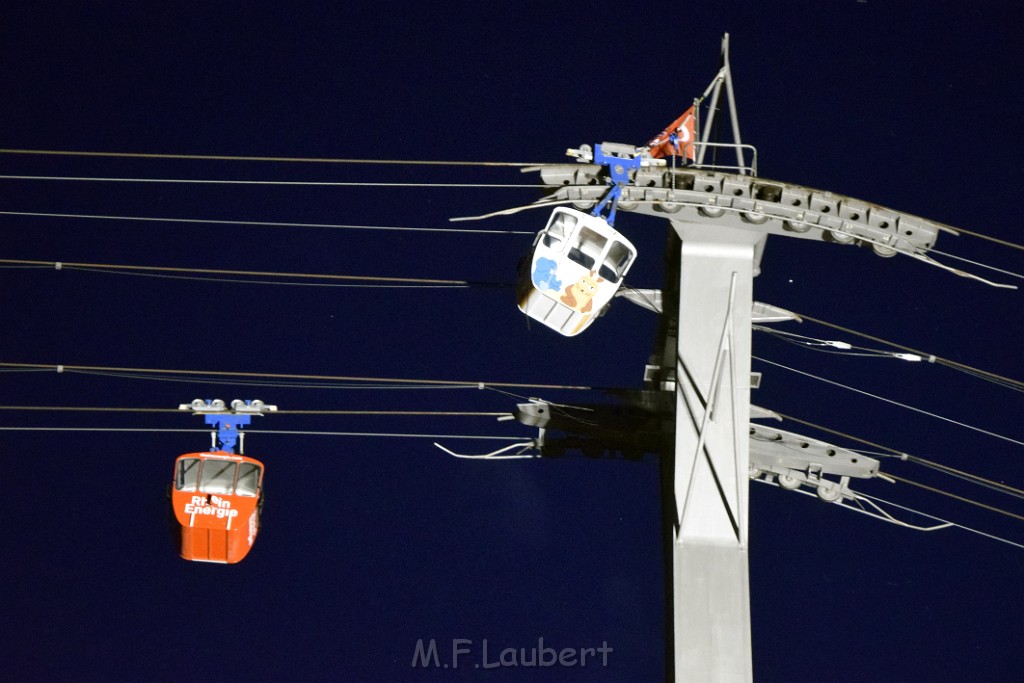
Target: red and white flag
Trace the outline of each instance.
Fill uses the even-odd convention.
[[[692,106],[648,143],[652,157],[661,158],[672,156],[683,156],[692,161],[695,157],[695,122],[694,107]]]

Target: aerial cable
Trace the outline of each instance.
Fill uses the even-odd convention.
[[[513,413],[506,411],[500,412],[472,411],[431,411],[391,410],[351,410],[331,409],[317,410],[308,409],[304,410],[278,410],[276,414],[301,415],[319,415],[348,416],[352,415],[363,416],[406,416],[453,417],[494,417],[499,418],[512,417]]]
[[[963,262],[1000,273],[1006,275],[1024,280],[1024,274],[1022,274],[993,266],[970,259],[934,249],[931,252],[945,257]]]
[[[513,235],[535,235],[534,231],[423,227],[341,224],[267,221],[158,217],[126,216],[82,214],[50,213],[9,211],[0,211],[0,215],[26,217],[89,219],[97,219],[101,220],[190,224],[269,227],[337,229],[342,230],[458,233],[468,234]]]
[[[374,432],[317,431],[309,430],[266,430],[260,429],[259,434],[271,434],[295,436],[328,436],[361,437],[402,438],[445,439],[460,439],[469,440],[474,439],[504,441],[523,441],[521,436],[495,435],[458,435],[436,434],[406,433]]]
[[[508,183],[435,183],[413,182],[374,182],[352,181],[294,181],[218,179],[147,178],[90,177],[76,176],[0,175],[0,180],[88,182],[182,184],[273,186],[356,187],[406,188],[491,189],[549,188],[544,184]]]
[[[1000,245],[1019,250],[1024,250],[1024,245],[1019,244],[986,235],[961,228],[954,228],[954,233],[960,233],[995,243]]]
[[[259,429],[260,436],[268,434],[294,436],[326,436],[441,439],[461,439],[509,441],[522,441],[522,436],[463,435],[377,432],[324,431],[302,430],[271,430]],[[210,429],[186,428],[146,428],[124,427],[64,427],[42,426],[35,427],[13,426],[0,426],[0,431],[51,432],[108,432],[183,433],[209,433]]]
[[[482,388],[479,383],[455,384],[388,384],[341,382],[304,382],[289,380],[255,380],[240,378],[221,379],[204,377],[202,383],[208,385],[217,385],[327,390],[403,391],[418,390],[448,391],[453,390],[478,390],[482,389],[508,394],[485,384]],[[198,381],[192,376],[156,375],[141,373],[98,370],[64,369],[64,366],[56,366],[59,373],[77,374],[92,376],[194,384]],[[53,372],[53,365],[43,369],[4,368],[0,367],[0,372]]]
[[[983,378],[987,378],[1000,384],[1010,385],[1019,390],[1024,388],[1024,381],[1017,380],[994,373],[978,369],[968,365],[947,359],[903,345],[832,323],[801,313],[794,312],[799,318],[875,342],[880,343],[915,354],[931,362],[939,364]]]
[[[971,474],[948,466],[904,453],[888,452],[879,452],[855,448],[849,450],[871,457],[895,459],[912,462],[973,484],[1004,494],[1024,500],[1024,490],[1019,489],[1002,483],[993,481],[980,476]]]
[[[219,379],[230,378],[305,380],[328,382],[352,382],[403,385],[418,385],[444,387],[472,387],[480,389],[499,388],[525,388],[583,390],[592,390],[593,387],[582,386],[527,383],[466,381],[427,379],[389,378],[303,374],[253,372],[167,369],[73,365],[60,365],[0,362],[0,369],[46,369],[60,373],[95,372],[143,373],[153,375],[166,375],[189,376],[196,378],[214,377]]]
[[[881,350],[853,345],[843,341],[825,340],[776,329],[762,325],[752,325],[752,330],[767,333],[785,342],[818,352],[855,357],[890,358],[914,362],[926,362],[938,364],[1014,391],[1024,392],[1024,384],[1003,378],[996,378],[982,371],[965,366],[961,367],[951,366],[934,356],[915,353]]]
[[[799,370],[756,356],[750,356],[754,359],[782,369],[869,397],[931,417],[977,432],[1018,445],[1024,446],[1024,442],[1016,439],[974,426],[891,399],[887,398],[831,380],[821,377],[812,373]]]
[[[951,467],[908,455],[904,456],[889,454],[881,454],[881,457],[897,458],[909,461],[976,485],[1020,499],[1024,499],[1024,491],[999,482],[995,482]]]
[[[374,410],[316,409],[296,409],[280,410],[273,411],[275,415],[285,414],[291,415],[374,416],[420,416],[443,417],[499,417],[512,416],[511,412],[449,411]],[[148,413],[181,413],[180,409],[172,408],[143,408],[76,406],[0,405],[0,410],[9,411],[72,412]]]
[[[479,384],[453,385],[398,385],[340,382],[305,382],[281,380],[253,380],[236,378],[228,379],[204,378],[201,383],[209,385],[220,385],[325,390],[362,390],[383,391],[394,390],[398,391],[419,390],[480,390]],[[139,373],[89,370],[68,370],[68,374],[77,374],[94,376],[194,384],[197,380],[193,377],[160,375],[150,375]],[[52,369],[41,370],[33,369],[25,372],[52,372]],[[20,371],[0,368],[0,372]],[[491,387],[485,386],[487,390],[498,391]]]
[[[235,277],[227,278],[181,275],[118,270],[108,270],[101,268],[78,268],[73,266],[65,269],[96,273],[125,276],[218,283],[268,285],[279,286],[336,288],[361,289],[464,289],[473,286],[513,286],[499,283],[433,284],[428,283],[410,284],[385,284],[379,283],[369,284],[351,283],[296,282],[244,279]]]
[[[857,346],[841,341],[827,340],[776,329],[769,326],[752,324],[752,330],[766,333],[789,343],[816,351],[840,355],[858,357],[888,358],[909,361],[921,361],[930,359],[914,354],[910,354]]]
[[[380,165],[421,165],[454,166],[507,167],[532,167],[552,165],[548,163],[477,161],[413,160],[296,157],[215,155],[113,152],[100,152],[57,150],[0,149],[1,154],[83,157],[185,160],[271,162],[325,164]]]
[[[953,527],[1013,546],[1024,549],[1023,544],[955,522],[899,504],[889,501],[880,497],[861,493],[855,493],[857,503],[868,502],[883,515],[882,517],[863,508],[843,505],[842,509],[849,510],[904,527],[922,531],[934,531]],[[938,522],[938,526],[925,528],[913,525],[896,519],[884,511],[876,502],[914,514]],[[792,492],[817,498],[815,493],[795,488]],[[753,482],[779,487],[776,482],[770,482],[764,479],[758,479]]]
[[[137,265],[65,262],[10,259],[0,259],[0,264],[41,266],[61,270],[122,271],[136,273],[144,273],[148,272],[190,274],[293,278],[316,280],[349,281],[414,285],[451,286],[467,287],[472,286],[494,286],[499,287],[510,286],[503,283],[487,283],[458,280],[372,276],[366,276],[260,271]]]
[[[858,493],[858,497],[883,503],[889,506],[901,509],[908,512],[966,531],[1020,548],[1024,549],[1024,544],[1013,541],[954,522],[895,503],[873,495]],[[810,495],[814,496],[815,494],[807,492]]]
[[[966,503],[1019,520],[1024,521],[1024,516],[1020,515],[970,499],[933,487],[891,474],[887,474],[898,482],[907,484]]]
[[[948,473],[970,482],[1024,499],[1024,491],[996,482],[944,465],[863,440],[853,436],[785,415],[785,419],[797,422],[882,449],[885,453],[869,453],[862,450],[857,451],[865,454],[895,458],[916,463]],[[417,416],[440,417],[485,417],[506,418],[511,416],[510,412],[394,410],[295,409],[291,410],[278,410],[273,414],[306,415],[358,416],[394,416],[413,417]],[[85,406],[0,405],[0,410],[8,411],[138,413],[180,413],[179,409],[169,408],[107,407]],[[572,417],[569,412],[563,414]],[[576,408],[570,405],[565,408]]]
[[[317,164],[382,165],[421,166],[503,167],[533,168],[564,165],[564,163],[540,162],[507,162],[485,161],[370,159],[262,156],[150,153],[108,152],[60,150],[38,150],[2,148],[0,153],[18,155],[118,158],[183,160],[230,161],[302,163]],[[1024,245],[1018,244],[957,227],[953,232],[967,235],[1019,250],[1024,250]],[[15,176],[4,176],[9,179]]]

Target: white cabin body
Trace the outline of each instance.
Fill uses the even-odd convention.
[[[602,218],[564,207],[554,209],[547,225],[536,237],[529,271],[521,273],[518,294],[520,311],[565,336],[575,336],[587,328],[603,311],[618,290],[636,255],[636,248]]]

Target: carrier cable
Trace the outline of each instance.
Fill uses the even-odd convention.
[[[322,431],[298,430],[272,430],[260,429],[257,433],[262,436],[267,434],[297,436],[377,437],[392,438],[455,439],[476,440],[522,441],[522,436],[464,435],[374,432]],[[27,432],[102,432],[165,433],[209,433],[210,429],[184,428],[145,428],[123,427],[63,427],[41,426],[36,427],[10,426],[0,426],[0,431]]]
[[[173,184],[238,185],[247,186],[289,186],[312,187],[362,187],[407,188],[488,189],[548,188],[543,184],[509,183],[447,183],[401,182],[332,181],[260,180],[216,179],[174,178],[135,178],[111,177],[21,175],[0,175],[0,180],[33,181],[96,182],[124,183]]]
[[[379,165],[463,166],[474,167],[531,167],[549,165],[542,163],[479,161],[369,159],[341,158],[260,156],[147,153],[17,149],[0,149],[0,153],[18,155],[143,159],[266,162],[322,164]]]
[[[793,312],[802,319],[839,331],[866,339],[921,356],[923,360],[939,364],[984,378],[1014,386],[1018,389],[1024,389],[1024,381],[1014,379],[995,373],[986,371],[961,363],[947,359],[875,336],[832,323],[801,313]]]
[[[314,410],[276,410],[271,414],[280,415],[320,415],[343,416],[349,415],[368,416],[433,416],[474,417],[504,417],[512,414],[508,412],[451,411],[372,410],[356,410],[330,409]],[[70,412],[146,413],[174,413],[181,414],[181,410],[173,408],[106,407],[78,406],[54,406],[0,405],[0,410],[7,411]]]
[[[50,267],[58,270],[69,269],[107,271],[120,271],[142,273],[146,272],[262,277],[272,277],[314,280],[347,281],[356,281],[380,283],[396,283],[426,285],[465,286],[481,285],[490,283],[475,283],[465,280],[458,280],[348,275],[239,270],[115,264],[64,262],[9,259],[0,259],[0,264]]]
[[[477,234],[493,234],[535,235],[533,231],[422,227],[316,223],[272,221],[236,220],[161,217],[128,216],[8,211],[0,211],[0,215],[23,217],[58,218],[167,223],[210,225],[247,226],[284,228],[309,228],[374,231],[427,232]]]
[[[1024,516],[1017,514],[948,492],[937,488],[909,480],[905,478],[890,474],[886,474],[898,482],[907,484],[975,506],[1000,514],[1022,521],[1024,521]]]
[[[593,387],[583,386],[528,383],[465,381],[426,379],[390,378],[303,374],[226,371],[165,369],[79,365],[60,365],[0,362],[0,369],[35,370],[48,370],[62,373],[93,372],[145,373],[155,375],[225,378],[272,379],[331,382],[349,382],[448,387],[472,387],[481,389],[496,388],[527,388],[577,390],[592,390]]]
[[[799,370],[756,356],[751,356],[755,360],[834,386],[900,407],[974,431],[1024,447],[1024,441],[1003,435],[912,406],[908,404],[884,397],[831,380],[821,377],[812,373]]]
[[[0,148],[0,154],[46,156],[172,160],[269,162],[286,163],[372,165],[491,167],[507,167],[528,168],[564,165],[564,163],[433,160],[366,159],[348,158],[267,156],[179,154],[161,153],[108,152],[61,150],[44,150]],[[993,242],[1006,247],[1024,251],[1024,245],[1019,244],[960,228],[954,228],[954,232]]]

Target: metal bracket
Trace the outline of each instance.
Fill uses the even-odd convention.
[[[633,156],[618,156],[615,149],[625,147],[620,145],[613,145],[611,153],[606,153],[604,148],[609,148],[609,143],[595,144],[593,155],[594,163],[608,167],[610,174],[611,186],[592,211],[591,215],[600,217],[603,210],[610,203],[609,213],[607,219],[609,226],[614,226],[615,219],[618,203],[624,187],[629,184],[629,172],[639,169],[642,163],[642,158]],[[634,154],[635,148],[631,148]]]
[[[750,428],[750,479],[777,479],[779,486],[791,490],[807,487],[814,489],[819,498],[827,502],[837,502],[843,499],[852,500],[856,498],[856,494],[850,490],[848,484],[851,478],[887,478],[879,472],[879,461],[859,453],[783,430],[752,424]],[[840,477],[838,481],[828,479],[825,475]]]

